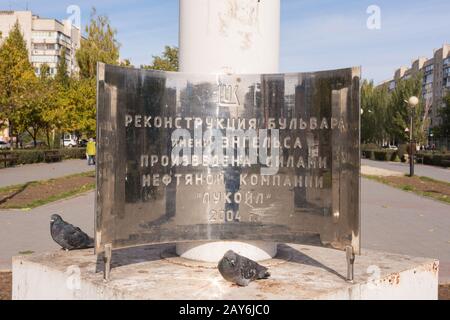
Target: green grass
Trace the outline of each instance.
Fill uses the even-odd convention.
[[[424,191],[418,190],[412,185],[397,184],[390,181],[383,177],[371,175],[361,175],[365,178],[379,182],[399,189],[407,192],[411,192],[416,194],[420,196],[431,198],[445,203],[450,205],[450,197],[444,194],[436,192]],[[425,182],[431,182],[441,184],[447,187],[450,187],[450,183],[445,182],[433,179],[428,177],[424,177],[420,176],[419,179]]]
[[[10,205],[12,206],[5,205],[4,208],[7,209],[32,209],[49,203],[68,198],[87,192],[95,189],[95,183],[93,183],[84,185],[79,188],[70,190],[71,191],[64,192],[51,196],[47,198],[39,199],[23,205]]]
[[[34,251],[28,250],[26,251],[20,251],[19,254],[22,255],[30,255],[34,253]]]
[[[70,175],[58,178],[37,181],[33,181],[22,184],[13,185],[0,188],[0,193],[6,193],[19,190],[27,186],[39,185],[46,184],[53,182],[60,179],[65,179],[75,177],[84,177],[95,176],[95,171],[89,171],[87,172],[86,172],[75,174]]]
[[[68,198],[90,191],[95,189],[95,183],[89,183],[80,187],[69,190],[44,198],[35,200],[24,204],[18,205],[10,204],[12,205],[5,204],[1,205],[1,208],[8,209],[18,209],[27,210],[35,208],[49,203]],[[90,171],[88,172],[80,173],[58,178],[46,180],[30,182],[28,183],[0,188],[0,193],[9,193],[18,191],[25,188],[29,186],[36,186],[48,184],[56,181],[63,180],[68,178],[77,177],[90,177],[95,175],[95,171]]]
[[[414,191],[414,188],[412,186],[408,185],[401,185],[400,188],[401,189],[405,191]]]
[[[427,177],[421,176],[420,175],[419,179],[425,182],[431,182],[438,183],[446,185],[450,187],[450,183],[448,182],[438,180]]]

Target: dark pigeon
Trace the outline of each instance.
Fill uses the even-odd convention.
[[[51,234],[54,241],[60,245],[63,249],[68,250],[73,250],[82,249],[93,248],[94,244],[94,240],[85,233],[79,228],[72,225],[66,222],[59,215],[55,214],[51,216],[50,228]]]
[[[236,284],[240,286],[248,286],[250,282],[255,280],[262,279],[266,279],[271,276],[267,268],[262,266],[257,263],[230,250],[224,256],[219,262],[218,267],[219,271],[225,280]]]

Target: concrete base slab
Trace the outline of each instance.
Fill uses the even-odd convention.
[[[203,262],[196,262],[175,256],[175,245],[158,245],[118,250],[113,253],[111,279],[107,283],[103,279],[103,263],[101,258],[97,258],[91,250],[67,252],[61,251],[13,258],[13,299],[195,299],[379,299],[438,299],[438,261],[432,259],[411,257],[375,251],[364,250],[361,256],[356,257],[354,283],[345,282],[346,268],[346,260],[344,252],[324,248],[301,245],[279,245],[277,258],[261,262],[269,268],[272,275],[270,279],[254,282],[244,288],[233,285],[225,281],[220,275],[214,264]]]

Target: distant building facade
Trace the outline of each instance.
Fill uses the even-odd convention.
[[[67,65],[67,70],[68,74],[76,74],[79,70],[75,56],[76,50],[80,48],[82,36],[80,30],[68,21],[61,22],[55,19],[41,18],[30,11],[0,11],[0,34],[1,32],[0,46],[8,36],[10,31],[16,22],[18,22],[29,53],[29,59],[34,69],[36,75],[40,75],[42,65],[47,63],[51,75],[56,75],[58,62],[60,61],[62,48],[66,48],[66,53],[65,57]],[[4,123],[2,127],[0,120],[0,140],[6,141],[10,141],[9,130]]]
[[[411,77],[420,72],[423,72],[423,86],[422,94],[430,120],[430,127],[432,128],[438,126],[443,122],[439,115],[439,111],[443,104],[442,98],[450,91],[450,44],[445,44],[443,47],[434,51],[434,56],[430,59],[421,57],[414,61],[410,68],[402,67],[396,70],[393,79],[384,82],[380,85],[387,85],[390,91],[395,89],[397,81],[401,79],[406,79]]]
[[[61,51],[63,47],[66,48],[66,60],[69,74],[77,73],[79,70],[75,56],[76,50],[80,48],[81,38],[81,34],[80,30],[68,21],[61,22],[55,19],[40,18],[39,16],[33,15],[31,11],[0,11],[0,31],[2,35],[0,43],[6,39],[11,29],[18,20],[21,30],[29,52],[29,58],[34,68],[36,74],[40,75],[41,65],[46,64],[49,66],[51,75],[55,75],[58,62],[61,58]]]

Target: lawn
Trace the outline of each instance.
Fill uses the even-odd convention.
[[[427,177],[415,176],[411,177],[407,176],[386,176],[386,177],[370,175],[363,175],[363,177],[383,183],[400,189],[405,191],[414,193],[423,196],[431,198],[445,203],[450,204],[450,183],[436,180]]]
[[[59,178],[42,181],[31,182],[19,185],[0,188],[0,209],[31,209],[48,203],[67,198],[95,189],[95,174],[92,170],[91,172],[82,173]]]

